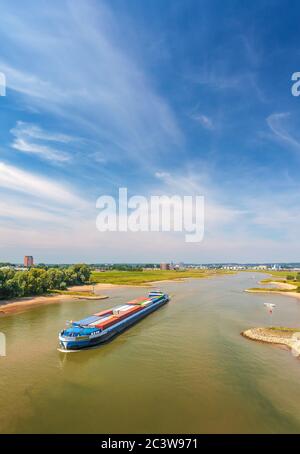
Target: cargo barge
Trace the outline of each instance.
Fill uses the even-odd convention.
[[[96,313],[82,320],[68,322],[67,327],[59,333],[59,341],[61,349],[66,350],[77,350],[97,345],[107,341],[124,330],[157,309],[161,306],[169,301],[169,296],[161,291],[151,291],[147,297],[138,298],[128,302],[126,304]]]

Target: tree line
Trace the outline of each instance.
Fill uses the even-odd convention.
[[[62,268],[36,268],[34,267],[23,271],[19,271],[9,268],[4,268],[0,269],[0,299],[38,295],[57,289],[64,290],[70,285],[78,285],[88,283],[90,279],[91,271],[87,265],[83,264],[78,264]]]
[[[129,264],[123,263],[125,264],[93,264],[90,266],[94,269],[100,269],[104,271],[111,271],[109,270],[118,271],[143,271],[144,268],[150,268],[154,269],[159,268],[159,264],[152,264],[154,263],[148,264]]]

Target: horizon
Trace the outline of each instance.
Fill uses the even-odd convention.
[[[167,261],[192,263],[300,263],[299,231],[300,227],[299,204],[300,185],[298,174],[300,143],[298,110],[300,99],[292,94],[292,75],[299,70],[298,31],[299,4],[288,9],[284,3],[264,1],[250,3],[211,1],[168,2],[108,1],[52,1],[45,12],[43,2],[27,1],[10,3],[0,0],[2,22],[0,72],[5,76],[6,92],[0,94],[0,201],[1,221],[0,232],[1,262],[19,263],[20,258],[29,253],[41,263],[113,263],[157,263]],[[176,232],[99,232],[96,227],[98,197],[105,195],[116,197],[120,187],[127,187],[129,196],[138,195],[148,198],[154,195],[205,196],[204,240],[196,244],[185,243],[183,234]]]
[[[33,266],[39,266],[43,265],[47,266],[56,265],[64,265],[85,264],[91,266],[100,266],[123,265],[159,265],[163,263],[176,265],[180,263],[187,266],[191,265],[196,266],[231,265],[233,266],[238,265],[246,266],[275,265],[279,265],[277,266],[286,265],[300,265],[300,261],[298,262],[291,262],[287,261],[277,262],[270,262],[266,261],[258,262],[216,262],[218,261],[210,262],[195,262],[181,261],[177,261],[145,262],[79,262],[38,262],[34,262]],[[0,265],[4,263],[15,265],[24,265],[23,262],[0,262]]]

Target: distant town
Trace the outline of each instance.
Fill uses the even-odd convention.
[[[143,271],[176,270],[181,271],[195,269],[195,270],[216,269],[232,271],[255,270],[261,271],[265,270],[276,271],[300,271],[300,262],[294,263],[289,262],[271,263],[187,263],[180,262],[178,263],[170,262],[164,262],[162,263],[102,263],[88,264],[94,271],[103,272],[110,270],[129,271]],[[0,269],[9,268],[18,271],[24,271],[32,267],[41,268],[64,268],[70,266],[70,264],[58,264],[52,263],[47,264],[39,262],[35,264],[34,257],[31,255],[25,255],[22,263],[0,262]]]

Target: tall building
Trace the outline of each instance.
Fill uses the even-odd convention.
[[[166,263],[161,263],[160,265],[160,269],[163,270],[169,270],[170,268],[170,264]]]
[[[29,267],[33,266],[34,262],[33,260],[33,256],[25,256],[24,259],[24,265],[25,267]]]

